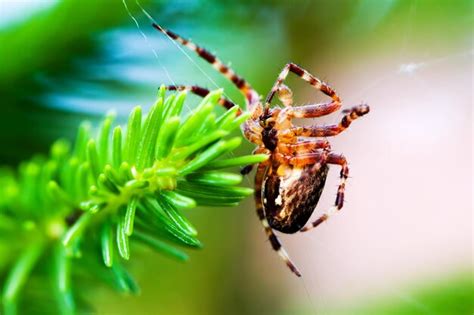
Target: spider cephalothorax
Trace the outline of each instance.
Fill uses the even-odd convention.
[[[290,260],[273,231],[274,229],[284,233],[294,233],[300,231],[306,231],[317,226],[328,219],[330,215],[343,207],[345,184],[349,171],[345,157],[332,152],[327,137],[335,136],[350,126],[352,121],[368,113],[370,108],[364,104],[358,105],[343,111],[344,115],[338,124],[325,126],[314,125],[302,127],[293,125],[292,118],[314,118],[324,116],[341,109],[341,100],[333,89],[298,65],[291,63],[285,65],[264,102],[260,98],[258,93],[242,78],[208,51],[154,23],[153,27],[195,52],[236,85],[245,97],[251,116],[242,126],[243,133],[248,140],[258,146],[253,152],[267,154],[270,158],[258,165],[255,177],[255,200],[257,213],[272,246],[296,275],[302,275]],[[292,92],[283,82],[291,71],[313,87],[331,98],[331,102],[299,106],[293,106]],[[335,164],[341,166],[340,181],[334,206],[311,223],[306,225],[318,202],[324,187],[330,164]],[[168,86],[169,90],[187,90],[204,98],[210,90],[196,86]],[[223,97],[219,103],[229,109],[236,105]],[[283,106],[271,106],[271,102],[276,94]],[[245,167],[242,172],[249,173],[252,167]]]

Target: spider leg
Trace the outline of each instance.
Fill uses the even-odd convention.
[[[261,132],[262,132],[262,127],[257,123],[251,119],[247,119],[241,126],[241,129],[245,137],[251,142],[259,146],[263,144]],[[269,150],[267,150],[264,152],[258,152],[258,148],[252,152],[254,153],[252,154],[261,153],[265,153]]]
[[[278,98],[284,105],[284,106],[288,107],[293,105],[293,93],[289,87],[282,83],[277,89],[276,93]]]
[[[301,274],[293,263],[292,263],[277,237],[274,233],[267,220],[264,212],[262,198],[262,188],[263,180],[267,167],[267,163],[260,163],[258,166],[256,175],[255,180],[255,193],[256,211],[259,218],[272,247],[279,255],[284,261],[290,270],[298,276],[299,276],[300,278]]]
[[[189,91],[189,92],[204,98],[206,96],[211,92],[207,89],[202,87],[193,85],[194,86],[174,85],[168,85],[170,86],[165,86],[166,89],[172,91]],[[223,106],[224,108],[229,109],[233,108],[236,104],[224,97],[221,97],[220,101],[219,99],[219,104]],[[240,107],[235,115],[238,116],[242,113]]]
[[[362,104],[349,109],[342,112],[346,113],[342,118],[340,123],[336,125],[322,126],[296,127],[294,127],[290,130],[297,136],[310,137],[322,137],[335,136],[337,135],[349,127],[352,122],[356,119],[363,116],[369,112],[369,106]]]
[[[330,164],[336,164],[341,166],[340,181],[334,206],[327,212],[321,215],[318,219],[314,221],[309,225],[304,227],[299,231],[304,232],[310,230],[318,226],[323,222],[327,220],[331,215],[340,210],[343,206],[344,201],[345,183],[348,177],[349,173],[349,169],[345,157],[341,155],[330,153],[327,157],[326,162]]]
[[[303,167],[307,165],[319,163],[323,164],[324,162],[325,164],[328,157],[328,152],[320,150],[321,151],[310,152],[296,155],[287,159],[289,164],[290,164],[296,167]]]
[[[314,118],[324,116],[332,113],[338,110],[341,106],[340,102],[333,101],[331,102],[315,104],[310,104],[302,106],[299,106],[288,108],[287,112],[288,118],[292,119],[293,118]]]
[[[195,53],[200,57],[205,60],[209,63],[218,71],[224,76],[232,82],[241,92],[245,96],[247,103],[248,109],[251,110],[255,107],[260,103],[260,99],[258,94],[251,86],[246,80],[239,76],[229,67],[224,64],[213,54],[207,50],[195,44],[189,40],[182,37],[171,31],[165,29],[153,22],[152,26],[159,31],[163,33]]]
[[[278,92],[280,99],[288,99],[287,92],[284,90],[289,89],[282,85],[290,71],[292,72],[301,78],[315,88],[321,91],[333,99],[333,103],[340,105],[341,100],[334,90],[328,85],[317,78],[304,69],[297,65],[293,63],[288,63],[284,67],[266,98],[265,101],[266,106],[269,106],[275,94]],[[285,104],[285,101],[282,102]]]
[[[288,106],[280,111],[276,120],[276,128],[283,130],[290,130],[291,137],[290,138],[290,142],[295,135],[291,131],[293,128],[292,119],[297,118],[314,118],[324,116],[333,113],[341,107],[341,103],[336,101],[331,102],[323,103],[292,107]],[[279,139],[284,142],[289,141],[284,136]],[[281,133],[285,135],[285,132]]]
[[[318,149],[323,149],[328,151],[331,149],[329,141],[325,139],[313,139],[309,140],[300,141],[295,143],[280,143],[278,146],[279,152],[287,155],[291,154],[296,155],[300,155],[306,153],[311,153]]]
[[[333,100],[332,102],[321,103],[317,104],[310,104],[302,106],[293,106],[293,94],[290,88],[284,84],[280,84],[277,90],[276,94],[278,98],[286,107],[284,111],[282,111],[280,115],[284,115],[284,119],[301,118],[314,118],[324,116],[332,113],[338,110],[341,106],[341,102]]]

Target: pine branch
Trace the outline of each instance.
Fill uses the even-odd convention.
[[[251,189],[237,186],[242,180],[241,175],[222,171],[223,168],[257,163],[266,159],[265,155],[256,155],[217,159],[239,147],[242,138],[229,136],[248,116],[247,112],[236,117],[237,106],[218,117],[213,112],[223,91],[211,92],[186,119],[180,115],[187,95],[183,92],[165,97],[165,89],[161,88],[156,102],[145,116],[139,106],[132,110],[125,130],[120,126],[114,126],[114,115],[108,115],[101,124],[97,136],[93,136],[90,123],[81,124],[73,147],[63,139],[53,144],[49,157],[36,157],[22,164],[17,172],[8,169],[0,170],[0,245],[9,251],[2,265],[8,265],[2,296],[3,312],[8,315],[17,313],[19,300],[26,284],[45,265],[53,266],[48,275],[56,293],[56,309],[63,314],[74,314],[76,309],[71,277],[79,277],[82,268],[105,280],[121,291],[135,293],[139,287],[121,264],[131,258],[130,246],[136,243],[144,244],[162,254],[180,260],[187,260],[187,255],[179,247],[197,248],[201,246],[196,229],[181,211],[199,206],[233,206],[252,193]],[[96,268],[94,257],[100,257],[107,268],[103,270]]]

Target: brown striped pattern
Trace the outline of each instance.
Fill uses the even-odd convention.
[[[335,153],[330,153],[327,158],[326,162],[330,164],[335,164],[341,166],[340,179],[340,183],[338,189],[334,206],[328,212],[321,215],[318,219],[314,221],[310,224],[301,229],[301,232],[305,232],[314,228],[318,226],[329,218],[334,212],[339,211],[343,207],[344,201],[345,183],[349,175],[349,171],[348,164],[346,159],[343,155],[333,154]]]
[[[152,26],[159,31],[167,35],[171,38],[189,49],[205,60],[213,66],[217,70],[233,83],[243,94],[246,98],[249,105],[255,105],[254,103],[258,101],[258,95],[255,90],[251,87],[249,83],[241,77],[236,74],[232,69],[224,64],[213,54],[209,51],[195,44],[189,40],[182,37],[171,31],[167,30],[156,24],[152,22]]]
[[[275,94],[279,89],[282,84],[286,78],[289,72],[292,72],[310,84],[310,85],[319,90],[333,99],[333,102],[338,103],[341,101],[339,97],[333,89],[325,83],[320,80],[301,67],[293,63],[287,63],[278,77],[274,85],[265,100],[266,106],[269,106]]]
[[[299,277],[301,277],[301,274],[294,264],[292,263],[277,237],[274,233],[267,220],[265,214],[263,207],[262,196],[262,186],[265,173],[267,167],[266,163],[262,163],[258,165],[257,172],[255,178],[255,195],[256,211],[259,218],[272,247],[284,261],[288,268],[295,274]]]
[[[299,231],[304,232],[305,232],[310,230],[318,226],[322,223],[327,220],[328,216],[327,214],[323,214],[316,220],[309,225],[304,227]]]
[[[340,123],[336,125],[322,126],[296,127],[293,128],[293,130],[297,136],[312,137],[324,137],[335,136],[337,135],[349,127],[352,122],[356,119],[363,116],[369,112],[369,106],[362,104],[347,110],[342,111],[346,113],[342,118]]]
[[[332,113],[336,111],[341,107],[341,103],[333,101],[332,102],[317,104],[309,104],[304,106],[292,107],[290,113],[289,111],[290,118],[315,118],[327,115]]]
[[[292,144],[283,143],[279,145],[280,152],[288,154],[299,155],[306,153],[310,153],[318,149],[330,150],[330,144],[328,140],[324,139],[316,139],[314,140],[302,141]]]
[[[204,98],[206,96],[211,92],[207,89],[202,87],[197,86],[171,85],[164,87],[168,90],[173,91],[173,90],[178,91],[188,91],[194,94]],[[225,97],[221,97],[219,101],[219,104],[223,106],[224,108],[229,109],[233,108],[236,105]],[[236,116],[240,116],[242,112],[240,108],[236,111]]]
[[[290,158],[289,161],[290,164],[296,167],[305,167],[303,166],[319,163],[324,164],[322,163],[326,163],[327,156],[327,152],[323,151],[316,151],[318,152],[313,152],[301,154]]]

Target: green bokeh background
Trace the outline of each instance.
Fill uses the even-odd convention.
[[[410,1],[406,0],[306,1],[142,1],[142,4],[158,22],[218,53],[222,60],[227,61],[263,95],[268,91],[282,67],[288,60],[301,64],[332,84],[349,82],[343,92],[371,102],[371,94],[381,93],[392,99],[404,91],[395,86],[401,82],[418,69],[434,67],[440,62],[445,68],[454,67],[472,75],[473,1],[456,0]],[[134,105],[151,105],[157,87],[164,83],[200,84],[211,88],[224,87],[230,98],[242,104],[242,98],[228,82],[213,71],[206,63],[191,56],[216,85],[167,39],[154,31],[133,0],[127,1],[131,12],[137,19],[148,40],[144,39],[120,1],[0,1],[0,19],[4,20],[0,29],[0,163],[14,165],[35,153],[46,151],[54,139],[73,136],[79,122],[86,118],[95,120],[114,107],[123,118]],[[198,228],[205,249],[191,253],[191,260],[183,265],[148,252],[135,256],[129,266],[141,285],[141,296],[120,296],[106,287],[97,286],[83,293],[101,314],[473,314],[472,248],[466,248],[462,259],[448,268],[440,267],[441,272],[421,272],[397,285],[407,298],[402,299],[383,292],[375,298],[351,293],[320,300],[317,286],[294,280],[270,250],[253,212],[252,200],[248,200],[237,209],[196,209],[188,215]],[[293,85],[298,103],[309,103],[315,95],[303,84],[291,77],[289,85]],[[445,104],[455,110],[461,110],[472,117],[472,90],[465,98],[466,104]],[[448,96],[459,91],[441,86],[419,90],[420,95],[442,91]],[[355,70],[360,63],[377,65],[379,72],[370,68],[359,76]],[[364,147],[364,135],[360,132],[353,140],[352,147]],[[464,152],[471,163],[464,171],[472,173],[472,153],[467,146]],[[464,134],[472,149],[472,118],[466,123],[471,135]],[[250,152],[253,146],[246,144],[239,150],[242,154]],[[305,239],[301,249],[311,249],[311,239]],[[414,74],[423,80],[432,74],[426,73]],[[456,82],[468,90],[469,82]],[[359,187],[368,199],[371,192]],[[19,16],[13,20],[9,14],[13,11]],[[361,159],[365,151],[355,150]],[[391,116],[377,117],[390,121]],[[386,288],[392,285],[387,276]],[[385,80],[393,74],[396,80]],[[470,204],[466,195],[465,208]],[[472,201],[472,175],[470,183]]]

